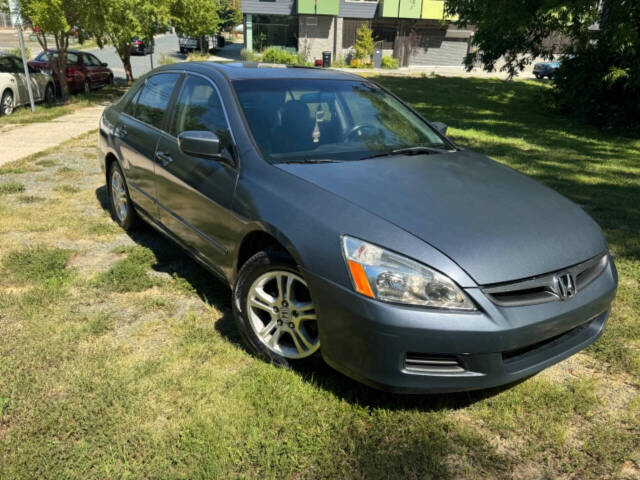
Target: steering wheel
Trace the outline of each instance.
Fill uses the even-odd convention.
[[[364,123],[359,123],[354,126],[345,136],[345,142],[350,142],[368,133],[371,134],[376,134],[378,129],[374,126],[370,124]]]

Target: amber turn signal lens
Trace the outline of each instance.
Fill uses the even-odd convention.
[[[352,278],[354,282],[357,291],[362,294],[372,298],[374,297],[374,295],[367,278],[366,274],[362,265],[356,262],[349,260],[348,263]]]

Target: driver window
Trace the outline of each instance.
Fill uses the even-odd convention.
[[[228,140],[228,126],[220,99],[215,89],[209,81],[199,77],[188,76],[184,84],[176,103],[175,112],[170,130],[171,135],[177,136],[184,131],[211,131],[219,137],[223,147]]]

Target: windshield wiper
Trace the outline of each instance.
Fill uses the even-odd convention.
[[[279,162],[276,163],[289,164],[313,164],[332,163],[336,163],[340,162],[340,160],[328,159],[305,159],[301,160],[295,160]]]
[[[416,146],[414,147],[407,147],[395,149],[385,152],[362,158],[361,160],[388,156],[405,155],[437,154],[440,154],[452,151],[441,148],[422,146]]]

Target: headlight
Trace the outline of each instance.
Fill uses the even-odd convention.
[[[387,302],[417,305],[435,308],[465,310],[476,310],[472,301],[450,278],[432,269],[410,259],[382,248],[349,236],[342,236],[343,251],[354,287],[361,294]]]

